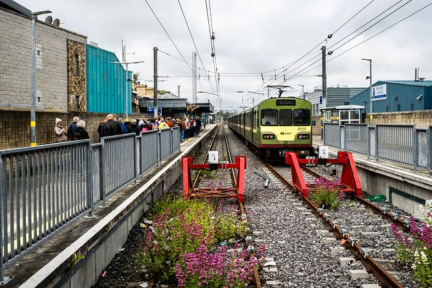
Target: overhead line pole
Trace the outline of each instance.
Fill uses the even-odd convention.
[[[154,100],[154,118],[157,118],[158,116],[158,101],[157,97],[158,83],[158,67],[157,54],[158,48],[156,47],[153,48],[154,52],[154,97],[153,102]]]
[[[322,102],[323,108],[326,108],[327,106],[327,83],[326,64],[326,57],[327,53],[326,50],[326,46],[322,46],[322,93]],[[324,125],[325,121],[323,113],[322,114],[322,123],[321,125],[322,129],[322,133],[321,133],[323,141],[324,141],[325,132]]]

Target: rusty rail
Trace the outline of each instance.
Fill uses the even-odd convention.
[[[307,204],[317,217],[319,217],[322,221],[334,235],[339,240],[343,239],[345,240],[342,246],[350,250],[356,259],[361,261],[366,268],[368,272],[372,273],[384,287],[390,287],[403,288],[402,284],[397,281],[390,273],[368,254],[367,250],[363,248],[358,244],[357,240],[349,236],[349,233],[347,233],[323,212],[319,208],[319,207],[310,200],[302,197],[303,201]],[[294,190],[294,187],[288,180],[269,164],[265,163],[266,167],[287,186]],[[321,175],[314,171],[314,174]]]
[[[253,272],[254,276],[254,280],[253,280],[255,288],[262,288],[262,286],[261,281],[259,276],[258,267],[255,266]],[[229,162],[232,163],[232,156],[231,152],[226,135],[225,133],[224,135],[225,145]],[[216,142],[216,140],[218,137],[218,129],[220,129],[220,125],[216,131],[216,135],[212,141],[212,142],[206,156],[204,162],[206,162],[208,158],[208,153],[213,147]],[[246,216],[246,212],[243,203],[239,202],[239,209],[242,216],[242,218]],[[235,169],[230,169],[232,181],[235,187],[237,183],[236,176],[234,170]],[[198,170],[198,172],[194,180],[193,185],[192,187],[196,187],[197,184],[199,179],[201,170]],[[248,257],[255,257],[255,253],[251,252]],[[247,221],[246,217],[245,221]]]

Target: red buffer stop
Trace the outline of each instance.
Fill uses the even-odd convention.
[[[292,180],[295,188],[304,198],[308,198],[308,192],[313,191],[317,186],[313,183],[306,183],[304,179],[300,165],[312,164],[315,165],[326,165],[332,164],[343,165],[340,184],[338,188],[340,192],[349,193],[354,193],[355,196],[360,198],[362,194],[362,189],[358,174],[352,154],[348,152],[339,151],[337,159],[320,159],[316,158],[300,159],[298,158],[296,153],[292,152],[287,152],[285,155],[285,164],[291,166]]]
[[[240,203],[244,203],[244,180],[246,165],[246,156],[235,156],[235,163],[199,164],[194,164],[192,156],[182,157],[183,181],[183,191],[184,199],[197,198],[237,198]],[[237,169],[238,171],[234,188],[205,188],[193,187],[191,179],[191,170],[196,170],[233,169]]]

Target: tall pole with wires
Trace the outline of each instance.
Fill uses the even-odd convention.
[[[158,48],[156,47],[153,48],[154,52],[154,118],[157,118],[158,116],[158,101],[157,97],[158,83],[158,69],[157,54]]]
[[[322,46],[322,94],[322,107],[326,109],[327,103],[327,84],[326,65],[326,57],[327,53],[326,50],[326,46]],[[322,123],[321,125],[322,131],[321,135],[323,140],[325,141],[325,120],[323,116],[326,116],[322,114]]]
[[[193,98],[193,103],[197,103],[197,64],[196,59],[197,61],[197,54],[198,53],[194,52],[192,54],[192,80]]]
[[[323,108],[326,108],[327,104],[327,84],[326,65],[326,54],[327,54],[326,50],[326,46],[322,46],[322,87],[322,102]]]

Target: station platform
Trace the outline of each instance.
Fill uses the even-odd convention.
[[[91,287],[98,279],[103,271],[126,242],[129,232],[147,210],[168,190],[181,174],[181,160],[183,156],[193,156],[199,149],[204,141],[210,137],[217,124],[208,124],[198,137],[189,138],[181,144],[180,150],[167,159],[161,162],[159,166],[153,168],[141,175],[133,182],[114,194],[106,200],[105,204],[96,207],[91,214],[87,213],[50,235],[20,255],[18,259],[4,269],[4,277],[12,277],[5,287]]]
[[[360,153],[352,152],[359,174],[363,190],[369,194],[373,195],[377,195],[381,194],[386,196],[387,201],[407,212],[415,216],[418,216],[418,205],[424,205],[426,200],[432,199],[432,178],[427,170],[418,169],[414,172],[412,168],[389,161],[380,159],[377,161],[372,155],[369,160],[367,156]],[[328,146],[330,156],[336,156],[341,149],[336,147]],[[313,142],[314,148],[323,145],[323,140],[314,138]],[[331,171],[334,169],[340,174],[338,167],[331,167],[327,168]]]

